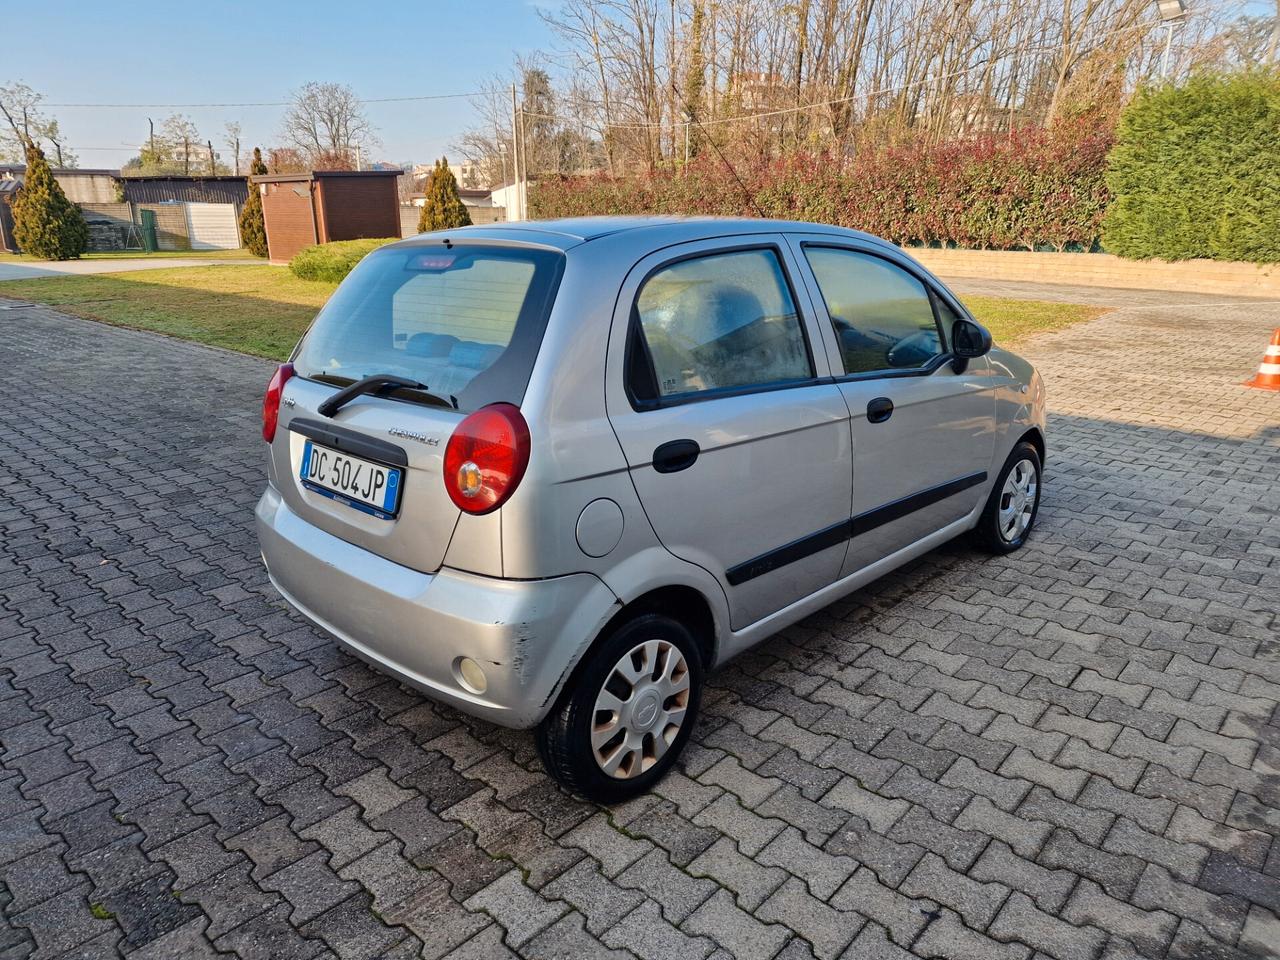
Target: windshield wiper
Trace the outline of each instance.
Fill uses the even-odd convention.
[[[431,393],[427,385],[412,379],[389,374],[374,374],[363,378],[352,383],[320,404],[316,409],[319,414],[331,418],[345,405],[359,396],[367,394],[381,396],[400,390],[410,390],[415,392],[414,400],[434,405],[457,409],[456,397],[447,399]]]

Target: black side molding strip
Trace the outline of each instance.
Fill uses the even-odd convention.
[[[369,437],[351,430],[334,425],[296,417],[288,423],[288,429],[333,449],[355,456],[394,466],[407,467],[408,459],[404,449],[390,442]]]
[[[984,471],[958,478],[883,505],[853,517],[850,522],[850,536],[854,537],[901,518],[986,481],[989,474]]]
[[[850,521],[846,520],[730,568],[726,573],[728,583],[735,586],[840,543],[849,538]]]
[[[967,489],[984,483],[989,475],[983,471],[965,476],[888,503],[792,542],[730,568],[726,572],[726,579],[731,586],[736,586],[835,545],[932,505]]]

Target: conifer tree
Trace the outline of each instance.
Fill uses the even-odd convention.
[[[425,186],[425,197],[418,224],[419,233],[471,225],[472,221],[468,212],[459,195],[457,181],[447,162],[447,158],[443,158],[435,164]]]
[[[26,167],[23,186],[11,203],[14,239],[23,252],[46,260],[63,260],[77,258],[87,249],[88,228],[80,208],[69,201],[52,173],[42,150],[33,143],[28,143],[26,150]]]
[[[239,226],[242,243],[253,255],[260,257],[268,257],[268,248],[261,196],[261,186],[249,179],[248,184],[248,195],[239,220]],[[263,161],[260,148],[255,147],[250,168],[250,177],[268,173],[267,164]]]

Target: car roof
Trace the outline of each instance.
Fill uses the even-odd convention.
[[[743,234],[784,232],[823,233],[846,238],[856,238],[886,246],[894,246],[887,241],[866,233],[819,223],[743,217],[693,217],[649,215],[645,216],[601,216],[506,222],[467,227],[424,234],[401,241],[405,245],[446,239],[470,238],[541,244],[564,250],[605,237],[627,233],[646,234],[659,246],[700,239]]]

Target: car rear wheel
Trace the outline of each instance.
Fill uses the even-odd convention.
[[[566,787],[595,802],[616,803],[646,791],[670,769],[687,740],[700,703],[702,672],[698,649],[686,626],[661,614],[644,614],[622,624],[591,652],[552,712],[537,729],[537,747],[549,772]]]
[[[1019,549],[1029,537],[1037,516],[1041,493],[1041,462],[1036,448],[1031,443],[1023,442],[1017,445],[1007,459],[995,483],[974,534],[979,545],[992,553],[1005,554]]]

